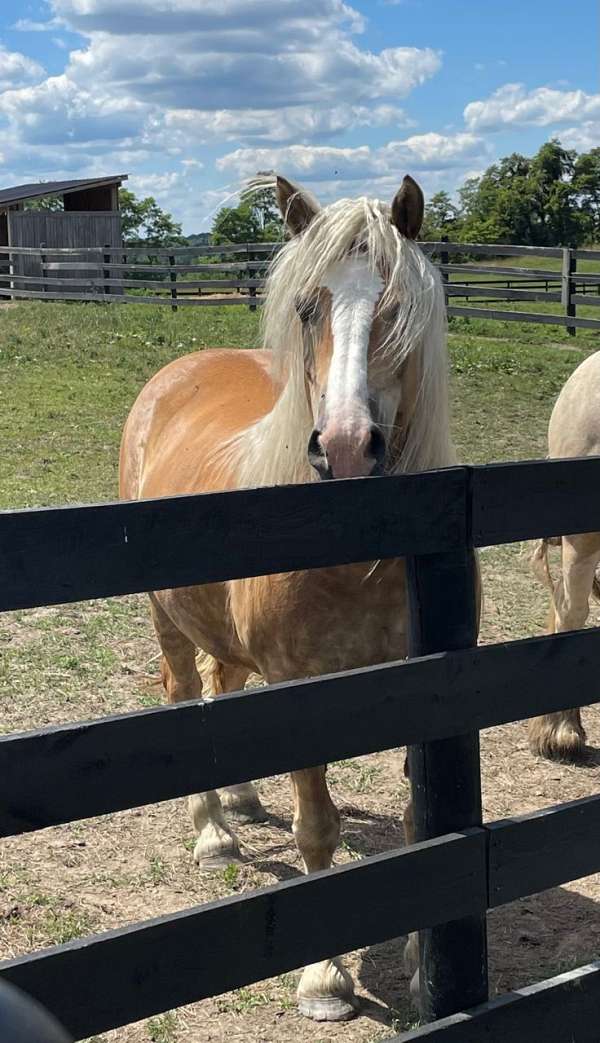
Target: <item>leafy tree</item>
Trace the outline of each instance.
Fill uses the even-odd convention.
[[[160,208],[152,195],[139,200],[131,190],[119,189],[119,199],[123,236],[125,243],[138,242],[143,242],[150,246],[159,247],[173,245],[184,245],[186,241],[182,234],[181,225],[173,220],[171,215]]]
[[[481,177],[468,180],[459,192],[461,223],[458,238],[464,242],[511,242],[534,246],[580,244],[600,235],[600,148],[579,156],[575,151],[564,149],[558,140],[547,141],[531,159],[514,152],[488,168]]]
[[[222,207],[217,213],[214,220],[211,234],[212,242],[218,244],[229,242],[237,243],[260,242],[274,242],[281,241],[283,237],[283,224],[272,189],[264,188],[256,191],[250,196],[242,200],[237,207]]]
[[[579,202],[581,219],[585,226],[586,236],[587,241],[600,241],[600,147],[595,147],[588,152],[580,155],[575,160],[573,170],[573,185]]]
[[[28,200],[24,204],[26,210],[46,210],[52,212],[60,212],[64,209],[62,197],[54,195],[49,195]]]
[[[420,235],[422,239],[433,241],[440,240],[444,235],[451,239],[457,235],[460,229],[461,221],[460,208],[453,203],[449,194],[445,191],[440,191],[432,196],[426,206],[424,220]]]

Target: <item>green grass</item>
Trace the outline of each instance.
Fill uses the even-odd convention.
[[[241,307],[182,309],[177,313],[141,306],[110,306],[32,302],[3,309],[0,339],[0,438],[3,450],[0,508],[103,500],[116,498],[118,449],[122,427],[134,399],[148,378],[173,357],[207,346],[256,346],[258,335],[258,316]],[[455,319],[450,322],[450,349],[454,372],[453,386],[457,442],[465,460],[497,459],[512,455],[529,455],[531,430],[536,430],[536,454],[542,450],[536,418],[545,429],[549,404],[576,363],[600,343],[600,334],[585,330],[572,339],[562,329],[518,323]],[[520,432],[513,425],[530,411],[534,422]],[[507,407],[508,432],[498,412],[501,403]]]
[[[3,475],[0,487],[0,506],[29,506],[116,498],[116,463],[122,426],[135,397],[148,378],[173,357],[207,346],[255,346],[257,335],[257,317],[245,308],[182,309],[175,314],[146,306],[110,306],[32,302],[3,309],[0,342],[0,442],[3,447]]]

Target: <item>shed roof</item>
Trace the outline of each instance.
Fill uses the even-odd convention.
[[[115,184],[120,184],[129,177],[126,173],[102,178],[95,178],[59,181],[38,182],[0,189],[0,208],[33,198],[37,198],[48,195],[63,195],[86,188],[100,187]]]

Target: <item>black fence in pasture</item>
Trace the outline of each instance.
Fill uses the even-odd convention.
[[[600,796],[501,821],[482,822],[478,734],[481,729],[598,700],[599,629],[476,647],[475,548],[551,535],[600,530],[600,459],[517,463],[145,501],[0,512],[0,611],[398,556],[406,557],[412,623],[409,660],[199,701],[0,737],[0,836],[8,836],[403,745],[409,746],[417,844],[386,854],[4,961],[0,977],[38,999],[78,1040],[344,952],[420,930],[422,1005],[430,1024],[400,1037],[404,1041],[429,1038],[455,1043],[597,1041],[600,962],[488,1003],[486,910],[600,870]]]
[[[160,305],[172,307],[245,304],[254,310],[260,302],[269,261],[281,245],[249,243],[187,248],[177,246],[161,248],[138,246],[67,249],[0,247],[0,296],[13,299],[51,299]],[[456,243],[442,241],[420,243],[424,251],[436,260],[444,278],[448,315],[561,325],[574,335],[578,327],[600,330],[600,317],[577,316],[577,306],[600,307],[600,272],[578,271],[578,262],[600,262],[600,251],[557,247],[532,247],[497,244]],[[555,309],[547,312],[514,311],[473,306],[470,301],[486,305],[498,302],[540,302]],[[536,257],[557,262],[555,268],[508,267],[490,262],[503,257]],[[489,258],[483,263],[463,260],[474,257]],[[454,304],[453,300],[465,299],[467,304]]]

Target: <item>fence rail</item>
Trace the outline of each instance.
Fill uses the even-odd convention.
[[[422,841],[409,848],[0,963],[0,975],[41,1001],[79,1039],[345,951],[420,929],[429,991],[427,1012],[452,1016],[402,1037],[405,1041],[434,1037],[459,1043],[491,1038],[530,1039],[532,1019],[556,1012],[546,1040],[562,1040],[573,989],[581,987],[586,997],[575,1023],[583,1028],[577,1040],[597,1039],[598,967],[587,968],[476,1009],[466,1017],[453,1012],[486,999],[485,913],[487,909],[600,870],[600,796],[505,821],[482,823],[479,802],[478,730],[595,700],[600,629],[473,648],[473,599],[472,548],[545,535],[600,530],[600,458],[444,469],[427,473],[114,504],[0,512],[0,610],[358,561],[407,555],[414,649],[449,648],[400,662],[226,696],[214,702],[199,701],[0,737],[0,771],[3,781],[0,835],[6,836],[406,744],[410,746],[417,819],[427,820]],[[436,788],[445,771],[462,781],[460,799]],[[426,762],[431,778],[419,781],[418,760]]]
[[[269,262],[282,244],[248,243],[201,247],[129,245],[123,247],[51,248],[0,247],[0,299],[38,299],[130,304],[139,303],[169,306],[173,311],[182,306],[245,304],[253,311],[259,304]],[[419,244],[437,262],[444,280],[449,316],[541,323],[563,326],[574,336],[578,327],[600,330],[600,318],[577,316],[577,307],[600,305],[600,273],[578,272],[578,261],[600,261],[600,251],[563,247],[529,247],[506,244],[455,243],[439,241]],[[535,301],[552,306],[556,310],[545,313],[470,307],[471,298],[485,305],[503,301]],[[494,265],[494,257],[538,257],[560,261],[555,269]],[[27,257],[30,261],[27,275],[19,271]],[[490,258],[492,263],[473,262],[474,257]],[[40,274],[31,274],[31,262],[38,265]],[[450,303],[457,298],[465,299],[467,306]]]

